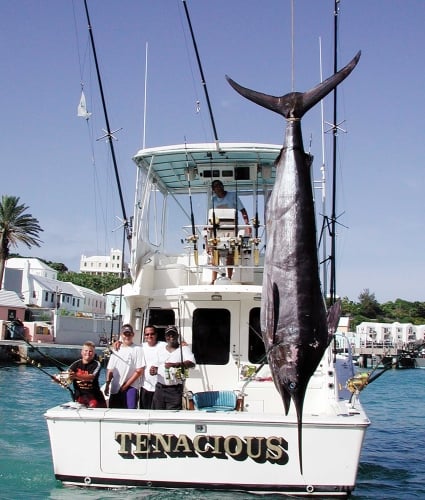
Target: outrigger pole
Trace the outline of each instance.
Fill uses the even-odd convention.
[[[332,201],[331,224],[331,245],[330,268],[330,303],[333,304],[336,300],[336,264],[335,260],[336,252],[336,187],[337,161],[336,157],[337,153],[337,137],[338,133],[337,116],[337,87],[335,87],[333,91],[333,122],[332,126],[333,136],[333,164],[332,173],[333,177],[332,184]],[[339,0],[335,0],[334,7],[334,74],[338,71],[337,58],[338,26],[339,4]]]
[[[93,33],[88,10],[87,0],[84,0],[84,3],[88,26],[91,44],[96,70],[99,88],[100,91],[106,126],[106,137],[108,138],[114,169],[119,195],[123,219],[124,230],[127,238],[130,250],[131,250],[131,228],[126,213],[120,179],[113,142],[113,135],[114,131],[111,130],[108,116],[101,77],[97,57]],[[122,264],[124,261],[124,254],[122,257]]]
[[[192,41],[196,55],[197,60],[202,82],[210,116],[211,123],[213,130],[217,151],[221,150],[220,149],[218,136],[216,128],[210,100],[204,75],[200,58],[194,34],[187,5],[186,0],[182,0],[184,8],[191,35]]]

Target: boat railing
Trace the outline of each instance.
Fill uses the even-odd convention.
[[[206,248],[202,248],[196,262],[192,245],[187,245],[182,253],[173,255],[160,253],[155,255],[155,263],[156,283],[161,288],[171,288],[180,286],[199,285],[211,284],[212,271],[216,271],[218,276],[217,284],[226,284],[225,279],[228,275],[228,269],[233,269],[232,283],[236,284],[250,284],[261,285],[262,281],[263,267],[263,256],[260,257],[258,265],[254,265],[252,256],[250,252],[245,252],[240,255],[239,263],[235,264],[227,264],[225,256],[221,256],[218,264],[212,263],[211,257]]]

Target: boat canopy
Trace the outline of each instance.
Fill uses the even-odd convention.
[[[220,179],[227,187],[231,188],[237,185],[238,189],[252,189],[253,184],[260,179],[262,185],[273,185],[275,174],[274,163],[281,149],[278,145],[247,143],[224,143],[218,145],[214,143],[206,143],[202,144],[186,144],[140,150],[133,158],[136,164],[142,169],[149,180],[157,185],[160,191],[175,194],[183,194],[188,192],[189,188],[195,193],[207,192],[213,180]]]

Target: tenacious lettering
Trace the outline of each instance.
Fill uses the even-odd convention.
[[[224,437],[220,436],[198,435],[192,438],[183,434],[177,436],[173,434],[115,432],[115,439],[119,445],[118,454],[126,459],[149,459],[173,457],[197,457],[210,458],[241,461],[250,459],[258,463],[263,463],[267,462],[280,465],[288,464],[288,443],[284,438],[276,436],[264,437],[248,436],[244,437],[233,435]]]

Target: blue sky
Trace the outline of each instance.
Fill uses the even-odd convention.
[[[345,65],[359,49],[363,51],[360,63],[349,78],[339,88],[339,118],[347,132],[338,139],[338,212],[341,225],[338,231],[337,293],[355,300],[366,287],[382,302],[399,298],[424,301],[425,268],[423,254],[425,248],[423,130],[425,75],[423,54],[425,7],[424,0],[340,0],[338,67]],[[104,123],[82,0],[23,0],[0,3],[1,87],[2,125],[0,135],[2,174],[0,194],[18,195],[44,228],[42,248],[19,248],[20,253],[65,263],[72,270],[78,270],[81,254],[102,254],[121,247],[122,233],[117,218],[121,213],[108,146],[102,139]],[[181,0],[88,0],[111,127],[118,130],[115,148],[128,215],[132,213],[136,173],[131,158],[143,144],[145,51],[148,43],[148,81],[145,137],[147,147],[213,140],[211,127]],[[291,0],[187,0],[216,121],[219,139],[223,142],[251,142],[282,144],[285,124],[282,118],[241,98],[226,84],[225,73],[245,86],[274,95],[283,95],[292,89],[291,36]],[[324,78],[333,72],[333,0],[294,0],[294,90],[305,90],[319,83],[319,42],[321,38]],[[303,118],[304,146],[315,155],[314,178],[319,180],[322,152],[320,105]],[[82,82],[92,116],[88,123],[76,115]],[[331,164],[331,136],[327,133],[325,150],[329,179]],[[332,98],[324,100],[325,121],[332,120]],[[200,113],[195,111],[199,99]]]

